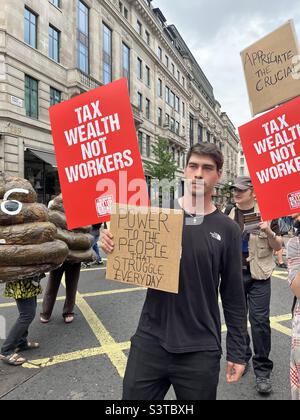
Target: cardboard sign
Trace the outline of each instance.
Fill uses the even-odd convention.
[[[296,71],[300,66],[295,67],[298,61],[296,56],[299,54],[298,44],[294,27],[293,21],[288,21],[285,25],[263,38],[243,51],[241,54],[248,92],[252,117],[275,106],[300,95],[300,75]]]
[[[50,108],[50,118],[60,181],[66,215],[69,229],[104,222],[110,219],[111,208],[112,204],[118,202],[127,204],[139,188],[140,203],[133,203],[137,205],[148,205],[148,195],[136,133],[128,91],[126,78],[96,89]]]
[[[127,209],[117,206],[116,214],[111,216],[111,224],[110,229],[114,237],[115,249],[113,253],[108,257],[106,278],[112,280],[133,285],[174,293],[178,293],[179,277],[179,271],[181,255],[183,220],[183,212],[176,210],[169,210],[131,207]]]
[[[270,220],[296,213],[300,210],[300,97],[289,102],[239,128],[239,133],[257,198],[259,208],[264,221]]]

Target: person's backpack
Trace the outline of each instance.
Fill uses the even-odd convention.
[[[279,230],[281,235],[285,235],[289,233],[292,228],[292,225],[289,218],[287,217],[283,217],[279,219],[278,220]]]

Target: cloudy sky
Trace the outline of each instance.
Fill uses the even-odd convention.
[[[212,85],[213,85],[215,97],[222,104],[222,110],[227,112],[232,121],[237,127],[251,120],[251,116],[243,71],[240,56],[241,51],[268,33],[276,29],[290,19],[294,20],[298,37],[300,41],[300,0],[289,0],[285,2],[281,0],[245,0],[241,1],[233,0],[154,0],[153,5],[161,9],[169,24],[174,24],[178,29]]]

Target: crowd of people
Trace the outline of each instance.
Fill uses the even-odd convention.
[[[188,154],[184,176],[189,182],[183,196],[173,202],[174,208],[183,209],[185,222],[183,227],[179,282],[179,294],[173,294],[149,289],[135,334],[131,339],[131,346],[123,386],[123,400],[163,400],[172,384],[178,400],[216,400],[222,351],[221,340],[221,316],[219,308],[219,294],[221,298],[227,330],[226,356],[227,364],[226,378],[228,383],[237,382],[249,369],[251,362],[256,379],[256,389],[259,394],[267,395],[272,392],[272,379],[273,362],[270,358],[271,344],[270,311],[271,277],[276,264],[282,269],[289,268],[289,281],[296,300],[293,309],[293,333],[291,351],[291,386],[293,399],[300,399],[300,247],[299,236],[300,214],[289,215],[279,220],[266,221],[260,220],[253,221],[260,213],[251,179],[247,177],[238,177],[232,186],[233,202],[221,211],[214,204],[212,198],[215,186],[221,179],[224,160],[221,151],[211,143],[193,145]],[[63,312],[64,323],[73,323],[75,301],[82,263],[88,268],[91,258],[90,250],[94,250],[94,264],[103,264],[98,247],[101,224],[75,231],[67,231],[65,220],[59,212],[63,212],[63,204],[61,196],[49,204],[50,220],[58,227],[58,238],[68,244],[69,254],[64,263],[51,271],[44,296],[40,322],[49,323],[63,273],[66,280],[66,299]],[[20,353],[25,350],[39,348],[39,342],[28,341],[28,330],[35,316],[37,295],[41,293],[40,281],[42,274],[19,281],[7,282],[4,296],[16,299],[19,317],[2,346],[0,358],[6,363],[16,366],[22,365],[26,360]],[[114,252],[114,236],[104,225],[100,240],[102,250],[107,254]],[[204,212],[198,208],[198,195],[204,196]],[[198,187],[197,180],[204,180],[204,191]],[[283,247],[286,248],[287,260],[284,261]],[[248,318],[251,326],[251,334],[247,328]],[[202,223],[189,223],[200,219]]]

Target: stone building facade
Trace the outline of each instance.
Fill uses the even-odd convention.
[[[143,162],[153,161],[152,146],[159,136],[167,138],[178,168],[177,177],[182,177],[187,149],[193,144],[207,141],[218,144],[225,154],[224,184],[237,175],[237,160],[239,141],[232,123],[214,96],[213,88],[175,26],[168,24],[161,10],[153,7],[151,1],[140,0],[3,0],[4,4],[0,11],[0,170],[29,178],[39,193],[39,200],[47,202],[59,189],[59,185],[48,113],[49,105],[68,99],[74,94],[82,93],[125,76],[129,81],[131,101]]]

